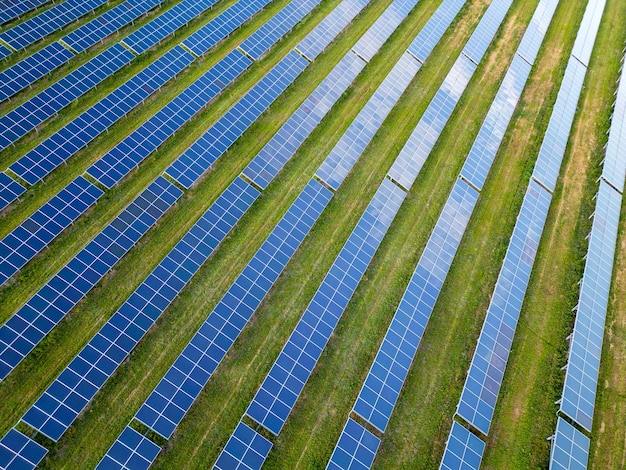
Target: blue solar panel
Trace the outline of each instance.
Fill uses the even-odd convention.
[[[166,172],[169,176],[187,188],[191,187],[202,175],[245,131],[296,78],[305,69],[309,62],[301,56],[292,50],[279,62],[272,69],[202,136],[168,167]]]
[[[240,422],[221,453],[213,468],[217,470],[260,470],[272,447],[272,443],[261,435],[243,423]]]
[[[388,175],[404,187],[409,190],[453,112],[455,107],[466,88],[476,68],[475,64],[462,54],[457,60],[434,97],[429,104],[425,112],[389,171]]]
[[[577,60],[570,57],[563,79],[541,148],[533,172],[533,177],[549,190],[554,191],[562,160],[567,144],[574,117],[576,113],[577,105],[587,69]]]
[[[15,367],[104,276],[137,242],[175,202],[182,195],[182,191],[162,177],[160,177],[147,188],[42,288],[10,319],[0,329],[0,380],[4,379]]]
[[[95,470],[111,470],[115,469],[132,470],[147,470],[154,461],[161,450],[159,446],[130,427],[126,427],[107,453],[99,463]]]
[[[275,434],[279,433],[339,320],[387,230],[407,194],[388,179],[384,179],[381,185],[345,244],[264,381],[246,412],[249,416]]]
[[[486,52],[512,3],[512,0],[494,0],[485,13],[474,33],[462,51],[469,59],[478,64]]]
[[[460,174],[480,191],[483,186],[487,176],[523,90],[532,66],[518,55],[516,53],[511,64],[469,153]]]
[[[33,83],[45,75],[59,67],[70,60],[75,55],[56,41],[36,53],[26,58],[0,73],[0,101],[9,98]]]
[[[127,0],[77,29],[62,38],[63,42],[68,45],[74,50],[78,52],[82,52],[99,42],[154,8],[162,4],[164,0]]]
[[[240,52],[235,50],[226,56],[176,97],[102,157],[88,169],[87,173],[106,187],[111,188],[169,138],[200,110],[228,86],[253,63]]]
[[[196,32],[181,43],[199,57],[203,55],[256,14],[270,2],[270,0],[240,0],[227,9]]]
[[[128,63],[136,56],[119,44],[115,44],[74,71],[4,116],[0,117],[0,151],[13,143],[50,117],[65,107]]]
[[[0,241],[0,285],[4,283],[45,247],[93,204],[104,193],[80,175],[9,234]]]
[[[19,470],[34,469],[49,451],[42,446],[15,429],[11,429],[0,441],[0,468],[7,470]]]
[[[537,8],[530,22],[519,46],[517,50],[518,54],[529,63],[533,64],[543,41],[545,34],[551,22],[555,10],[560,0],[545,0],[540,3],[541,8]]]
[[[366,63],[353,53],[348,53],[344,57],[287,121],[249,164],[242,173],[264,190],[311,133],[364,67]]]
[[[83,349],[23,417],[24,421],[56,442],[120,364],[125,360],[136,345],[206,260],[258,196],[258,192],[251,186],[238,178],[198,221],[190,233],[179,242]]]
[[[138,412],[135,418],[165,438],[170,437],[234,342],[275,282],[331,198],[333,194],[316,180],[312,180],[305,188],[197,332]]]
[[[579,295],[579,300],[573,334],[570,344],[570,348],[560,410],[591,433],[594,407],[599,371],[605,322],[615,254],[622,201],[622,196],[601,179],[600,187],[596,200],[596,205],[584,272]]]
[[[179,46],[176,46],[123,84],[11,165],[10,169],[30,184],[34,184],[46,176],[116,122],[158,90],[193,61],[194,57]]]
[[[440,6],[421,31],[409,47],[407,51],[418,60],[423,63],[430,54],[462,7],[466,2],[466,0],[444,0]]]
[[[605,157],[603,165],[602,177],[615,188],[623,193],[624,189],[624,181],[626,173],[626,158],[623,158],[623,151],[626,147],[626,79],[621,79],[619,85],[616,97],[611,124],[608,143],[607,142]]]
[[[5,46],[0,44],[0,60],[4,59],[7,57],[12,54],[12,51],[8,48]]]
[[[20,50],[69,24],[79,18],[105,4],[108,0],[66,0],[24,22],[19,24],[0,34],[0,38],[16,50]]]
[[[174,6],[134,32],[122,41],[126,45],[137,53],[142,53],[157,44],[164,39],[210,8],[218,0],[184,0]]]
[[[589,3],[584,15],[578,31],[575,43],[572,50],[572,55],[587,67],[595,43],[596,37],[606,4],[606,0],[596,0]]]
[[[404,54],[399,60],[363,108],[316,172],[316,176],[336,190],[341,184],[380,127],[387,116],[422,65],[410,55]]]
[[[369,4],[369,0],[344,0],[323,20],[296,46],[296,50],[312,61],[318,56],[351,21]]]
[[[552,443],[549,470],[586,470],[589,455],[590,441],[587,437],[566,421],[559,417],[557,423],[556,431]]]
[[[531,180],[520,211],[490,303],[457,409],[457,414],[484,434],[488,434],[511,348],[515,331],[541,236],[550,205],[551,195],[535,182]]]
[[[454,186],[427,244],[385,336],[372,366],[361,389],[354,407],[355,412],[381,431],[385,430],[414,356],[456,252],[478,197],[478,193],[463,181],[459,179]]]
[[[48,2],[50,0],[16,0],[9,2],[4,2],[0,7],[0,24],[3,24],[11,20],[19,17],[23,14],[28,12]]]
[[[0,211],[4,209],[27,190],[20,184],[14,180],[5,173],[0,171]]]
[[[440,466],[440,470],[479,470],[485,446],[483,441],[457,422],[453,422],[452,428],[447,442],[442,461]]]
[[[404,0],[402,1],[394,1],[359,40],[351,49],[368,63],[397,27],[406,17],[418,2],[420,0]]]
[[[343,430],[327,466],[327,470],[363,470],[371,468],[373,462],[381,440],[357,422],[349,418]]]
[[[282,9],[271,19],[243,42],[239,47],[249,56],[258,61],[273,45],[305,17],[316,6],[320,3],[320,0],[293,0]]]

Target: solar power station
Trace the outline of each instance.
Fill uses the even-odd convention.
[[[612,393],[600,360],[607,352],[605,325],[622,293],[615,271],[620,264],[626,158],[626,84],[617,68],[626,33],[606,18],[618,8],[606,0],[586,0],[579,5],[557,0],[335,0],[173,0],[13,0],[0,2],[0,377],[0,470],[75,466],[103,470],[204,465],[219,470],[325,466],[330,470],[386,468],[397,451],[404,467],[476,470],[504,452],[499,403],[515,393],[507,382],[507,367],[520,369],[514,351],[517,327],[526,313],[547,232],[557,238],[554,220],[561,216],[553,206],[569,207],[568,160],[582,134],[593,145],[606,141],[602,155],[585,155],[585,162],[602,162],[571,202],[576,218],[591,211],[579,201],[593,197],[588,239],[574,241],[586,249],[575,309],[558,313],[573,333],[544,347],[553,355],[551,377],[564,377],[561,397],[540,420],[552,426],[530,458],[551,470],[599,468],[604,441],[620,437],[599,432],[597,421]],[[485,235],[476,219],[501,190],[491,183],[505,168],[516,199],[498,233]],[[479,289],[468,312],[443,312],[468,292],[452,292],[458,265],[493,270],[493,279]],[[473,335],[456,339],[464,357],[454,357],[433,338],[433,323],[459,317],[477,319]],[[423,397],[414,396],[414,381],[431,381],[424,357],[433,352],[456,371],[456,381]],[[616,78],[610,113],[590,98],[602,72]],[[492,249],[499,266],[488,266],[472,251],[483,236],[509,241]],[[529,135],[514,164],[504,161],[520,131]],[[424,446],[422,433],[435,439],[427,452],[407,452],[408,445]],[[415,411],[431,413],[424,428]],[[544,73],[553,56],[563,65]],[[617,360],[608,367],[615,378],[621,370]],[[608,102],[609,89],[593,97]],[[410,408],[421,399],[426,411]]]

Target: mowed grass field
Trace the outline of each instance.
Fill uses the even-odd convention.
[[[437,469],[489,301],[551,112],[586,1],[561,1],[442,291],[374,463],[375,468]],[[550,447],[546,438],[554,432],[567,350],[566,336],[571,332],[591,216],[626,35],[626,2],[608,0],[522,312],[483,461],[483,468],[508,469],[547,468]],[[416,264],[539,0],[515,0],[507,17],[381,245],[268,458],[266,468],[324,468]],[[490,0],[469,0],[383,125],[154,464],[154,468],[205,468],[213,463],[247,407],[333,261],[488,5]],[[277,223],[366,102],[442,1],[421,0],[315,131],[90,404],[89,408],[51,449],[41,468],[91,468],[95,466]],[[219,161],[159,222],[0,385],[0,435],[4,435],[255,155],[392,1],[374,0]],[[148,159],[0,289],[0,323],[5,321],[234,103],[340,2],[325,0],[262,59]],[[590,469],[623,468],[626,464],[626,214],[623,209],[591,445]],[[49,176],[0,214],[0,238],[6,235],[45,202],[288,3],[276,0],[232,35]],[[233,3],[226,0],[133,62],[0,155],[0,171]],[[6,113],[176,2],[167,3],[0,106],[0,113]],[[92,14],[0,65],[6,67],[91,19]],[[121,3],[115,0],[97,12]]]

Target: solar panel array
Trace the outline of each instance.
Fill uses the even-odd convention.
[[[0,73],[0,101],[7,99],[33,83],[40,78],[61,66],[72,58],[75,55],[56,41],[32,55],[26,58],[5,70]]]
[[[235,50],[226,56],[165,106],[103,156],[88,169],[87,173],[108,188],[112,187],[162,144],[193,116],[229,85],[251,65],[251,61],[238,51]]]
[[[17,470],[34,469],[49,451],[39,444],[15,429],[11,429],[0,441],[0,468],[7,470]]]
[[[349,418],[341,434],[341,436],[326,468],[329,470],[364,470],[371,467],[380,444],[380,439],[360,424]]]
[[[202,56],[217,44],[269,4],[270,0],[240,0],[227,9],[221,14],[209,22],[193,34],[184,40],[182,44],[198,56]]]
[[[38,41],[53,32],[58,30],[90,12],[105,4],[108,0],[66,0],[35,16],[5,31],[0,34],[0,38],[15,50],[20,50]]]
[[[179,46],[176,46],[102,99],[15,162],[9,168],[32,186],[46,176],[116,122],[158,90],[193,61],[194,57]]]
[[[144,52],[154,46],[167,37],[210,8],[218,0],[183,0],[131,34],[121,41],[135,52],[139,54]]]
[[[562,418],[560,416],[557,420],[557,425],[555,434],[552,438],[550,461],[550,470],[586,470],[589,454],[590,440],[581,432]]]
[[[292,84],[309,63],[305,58],[292,50],[275,66],[223,116],[212,126],[202,136],[168,167],[165,173],[186,188],[191,187],[222,154],[227,150],[288,86]]]
[[[75,51],[82,52],[101,41],[110,35],[119,30],[144,14],[163,3],[163,0],[127,0],[77,29],[62,38],[62,41],[69,46]]]
[[[26,413],[22,420],[56,442],[117,368],[128,356],[132,350],[217,246],[224,238],[258,195],[257,191],[239,178],[232,186],[232,190],[223,194],[194,226],[195,230],[180,241],[90,341],[77,356]]]
[[[5,172],[0,172],[0,211],[4,209],[26,191],[24,187],[9,176]]]
[[[19,17],[23,14],[35,9],[49,1],[50,0],[16,0],[9,3],[7,2],[0,7],[0,24],[3,24],[14,19]]]
[[[240,422],[232,435],[214,466],[218,470],[255,470],[260,469],[271,449],[272,443],[268,440],[245,424]]]
[[[320,0],[294,0],[287,5],[281,11],[249,37],[240,45],[240,49],[255,60],[258,60],[268,51],[269,47],[281,38],[288,32],[316,7],[320,2]]]
[[[54,197],[0,241],[0,285],[4,283],[45,247],[94,203],[99,199],[103,192],[80,175]]]
[[[12,51],[7,47],[1,44],[0,45],[0,60],[4,59],[12,54]]]
[[[0,118],[0,151],[13,143],[50,117],[55,114],[131,61],[135,56],[119,44],[115,44],[29,100]]]
[[[453,422],[452,428],[446,444],[446,447],[440,468],[442,470],[474,470],[480,468],[480,465],[484,451],[485,443],[479,438],[457,422]]]
[[[182,195],[182,191],[161,176],[147,188],[123,211],[54,276],[21,308],[0,328],[0,380],[4,379],[16,366],[104,276],[138,241],[177,200]]]
[[[147,469],[156,458],[160,451],[160,447],[131,428],[126,428],[109,452],[96,467],[96,470],[131,469],[136,470]]]

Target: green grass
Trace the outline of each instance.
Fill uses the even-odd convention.
[[[475,344],[550,113],[584,6],[562,3],[518,107],[441,294],[380,449],[375,468],[437,468]],[[624,37],[626,9],[618,0],[608,0],[606,17],[612,18],[601,29],[574,130],[528,292],[485,455],[485,468],[545,468],[549,450],[546,438],[553,430],[566,348],[564,338],[572,330],[570,310],[577,298],[576,282],[580,276],[599,162]],[[324,468],[401,296],[538,0],[517,2],[414,185],[373,260],[270,455],[266,468]],[[395,108],[194,405],[155,464],[155,468],[197,468],[215,460],[331,264],[489,2],[470,1]],[[422,0],[256,203],[59,442],[44,462],[43,468],[93,468],[319,166],[332,147],[441,1]],[[375,0],[271,107],[196,186],[190,190],[0,386],[0,435],[7,431],[240,171],[381,13],[392,0]],[[0,322],[11,314],[235,102],[339,2],[324,2],[262,60],[179,132],[21,272],[11,284],[0,289]],[[274,2],[255,18],[96,141],[35,187],[0,220],[0,237],[4,235],[246,37],[287,2]],[[616,382],[599,395],[597,411],[608,430],[593,432],[593,468],[612,468],[612,454],[623,456],[624,389],[618,378],[626,365],[605,352],[602,375]],[[171,38],[142,57],[27,139],[0,155],[1,163],[11,162],[136,71],[181,40],[182,35]],[[613,291],[610,334],[623,337],[624,282]],[[184,34],[199,27],[231,3],[223,4],[191,25]],[[623,258],[615,271],[624,278]]]

